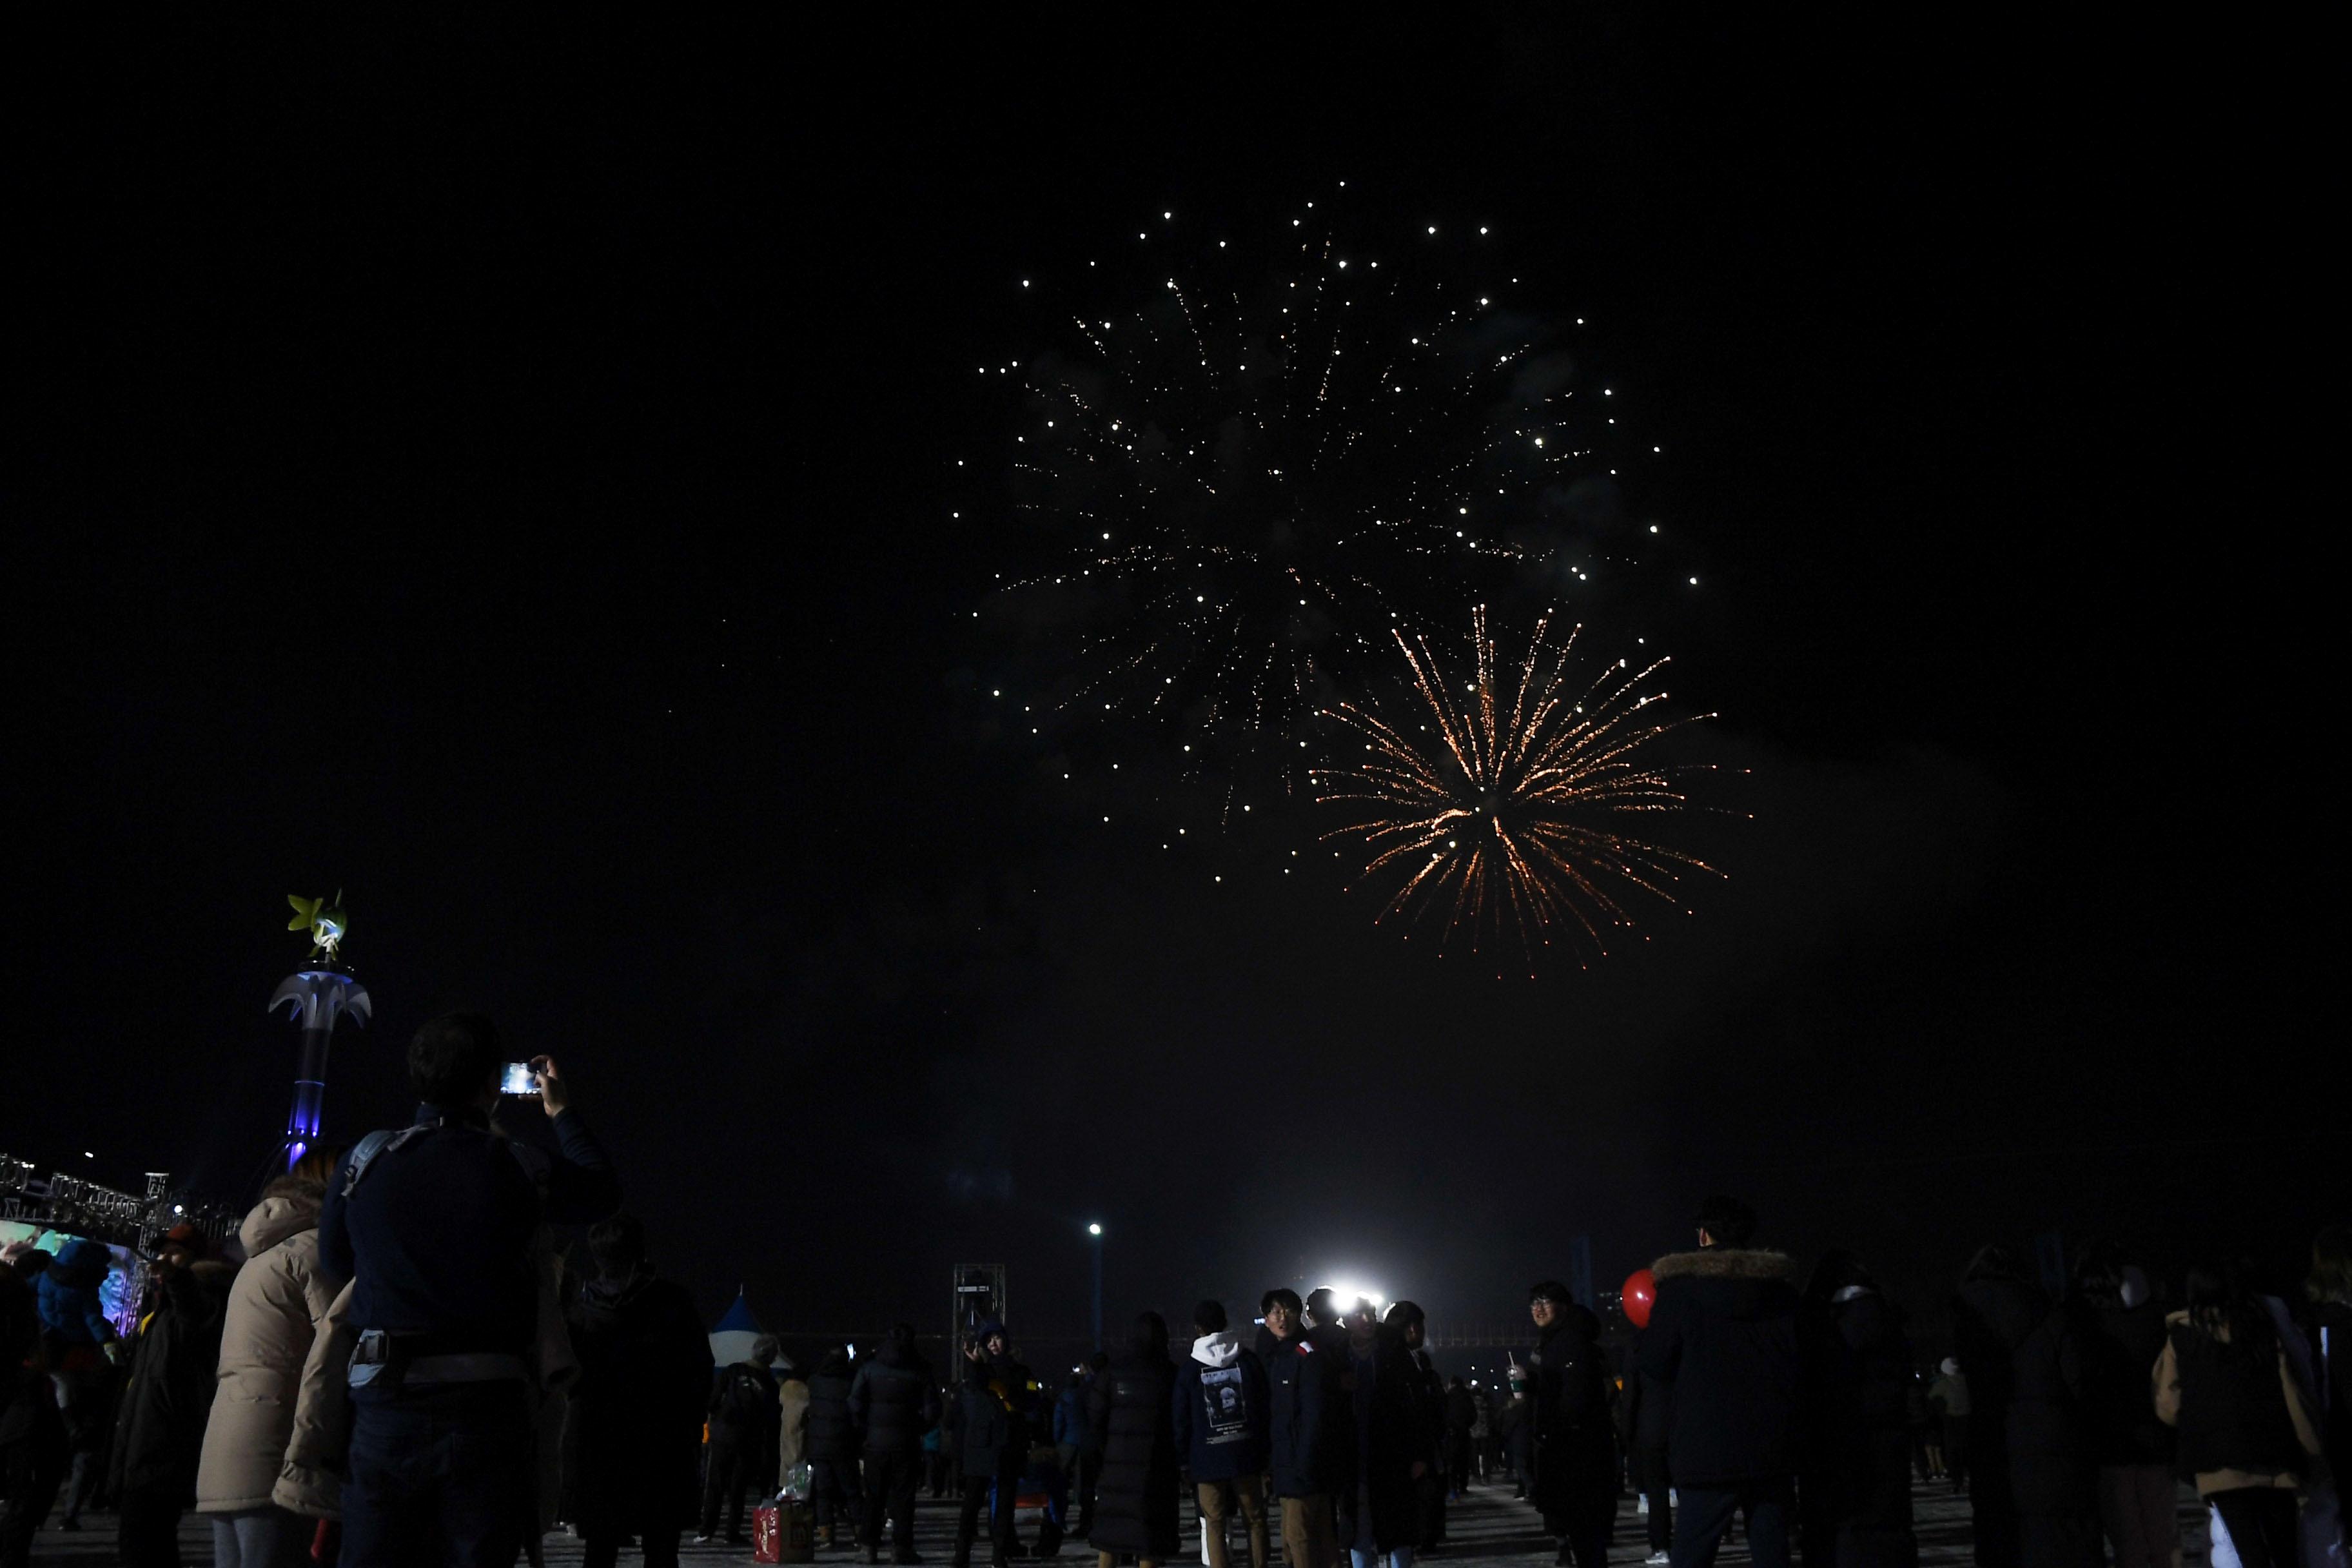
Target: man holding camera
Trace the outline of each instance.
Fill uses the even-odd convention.
[[[532,1242],[542,1222],[592,1222],[619,1206],[619,1183],[572,1100],[557,1064],[542,1055],[529,1067],[561,1149],[555,1155],[505,1137],[491,1125],[504,1066],[493,1024],[479,1015],[455,1012],[425,1024],[409,1046],[409,1077],[421,1102],[412,1126],[363,1138],[330,1186],[319,1226],[322,1266],[353,1280],[350,1318],[362,1331],[350,1371],[353,1423],[343,1501],[343,1568],[440,1562],[509,1568],[534,1527],[534,1353],[541,1317]]]

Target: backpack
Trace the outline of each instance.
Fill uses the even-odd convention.
[[[775,1409],[775,1400],[758,1375],[747,1366],[738,1364],[729,1369],[727,1384],[721,1394],[719,1414],[725,1425],[740,1428],[758,1428]]]

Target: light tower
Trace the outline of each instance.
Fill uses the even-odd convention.
[[[348,928],[339,893],[333,902],[288,896],[296,914],[287,929],[309,931],[312,938],[311,964],[283,979],[271,997],[268,1010],[273,1012],[285,1005],[301,1031],[301,1047],[292,1105],[282,1148],[289,1170],[319,1140],[323,1102],[324,1077],[333,1028],[347,1012],[364,1026],[373,1013],[367,990],[341,967],[340,944]]]

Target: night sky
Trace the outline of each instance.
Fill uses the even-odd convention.
[[[1924,1312],[1980,1240],[2113,1234],[2164,1260],[2218,1238],[2287,1253],[2341,1200],[2343,1071],[2331,803],[2314,510],[2287,478],[2318,416],[2287,405],[2312,261],[2275,207],[2228,41],[2145,43],[1955,17],[1786,33],[1782,20],[1488,7],[1412,36],[1186,20],[1167,32],[875,30],[622,37],[422,30],[407,16],[293,36],[239,21],[100,38],[64,68],[30,143],[17,527],[10,531],[13,930],[0,1149],[125,1184],[151,1165],[242,1202],[283,1125],[296,1039],[262,1003],[303,953],[283,899],[344,889],[375,1026],[337,1036],[326,1113],[334,1138],[404,1116],[404,1041],[425,1016],[463,1003],[564,1063],[672,1272],[716,1315],[739,1281],[771,1322],[810,1332],[941,1319],[950,1264],[1006,1261],[1015,1321],[1041,1339],[1083,1329],[1088,1219],[1107,1226],[1111,1316],[1343,1277],[1422,1300],[1440,1324],[1503,1320],[1589,1234],[1604,1282],[1685,1241],[1700,1197],[1733,1189],[1801,1256],[1852,1244]],[[1184,809],[1060,781],[1065,752],[1001,728],[979,695],[1008,654],[970,614],[1037,545],[1013,522],[1003,467],[1019,407],[972,371],[1039,346],[1016,279],[1069,273],[1165,209],[1190,236],[1264,231],[1337,179],[1397,221],[1491,225],[1534,309],[1589,319],[1586,351],[1669,456],[1632,495],[1703,561],[1703,592],[1675,625],[1678,688],[1721,712],[1706,754],[1750,773],[1695,839],[1732,875],[1628,952],[1516,979],[1394,941],[1336,880],[1269,875],[1266,845],[1313,840],[1307,811],[1174,855],[1159,843]]]

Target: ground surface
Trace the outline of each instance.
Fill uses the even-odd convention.
[[[1512,1568],[1549,1568],[1553,1557],[1551,1543],[1539,1534],[1539,1522],[1523,1503],[1511,1500],[1507,1483],[1500,1488],[1476,1487],[1449,1509],[1448,1542],[1435,1562],[1458,1559]],[[1967,1504],[1940,1485],[1915,1487],[1914,1500],[1922,1568],[1969,1568],[1970,1535]],[[113,1518],[91,1514],[79,1534],[46,1529],[35,1543],[35,1563],[110,1564],[114,1562]],[[951,1555],[954,1516],[950,1502],[924,1500],[918,1511],[917,1547],[930,1568],[946,1568]],[[1633,1568],[1644,1556],[1643,1523],[1630,1500],[1621,1505],[1611,1568]],[[2185,1568],[2199,1568],[2207,1558],[2202,1514],[2192,1494],[2183,1489],[2181,1512]],[[188,1568],[208,1568],[213,1563],[208,1526],[191,1515],[181,1533]],[[682,1561],[691,1563],[750,1563],[750,1549],[719,1544],[698,1546],[689,1542],[682,1547]],[[577,1564],[582,1557],[580,1542],[560,1531],[546,1540],[550,1564]],[[863,1552],[819,1550],[816,1563],[846,1568],[864,1563]],[[1722,1568],[1741,1568],[1750,1561],[1742,1542],[1725,1547],[1717,1560]],[[1091,1556],[1072,1543],[1059,1560],[1074,1568],[1091,1563]],[[1189,1562],[1198,1562],[1198,1541],[1190,1507],[1185,1510]],[[631,1550],[620,1559],[625,1565],[642,1560]],[[1236,1552],[1237,1563],[1246,1564],[1246,1553]]]

